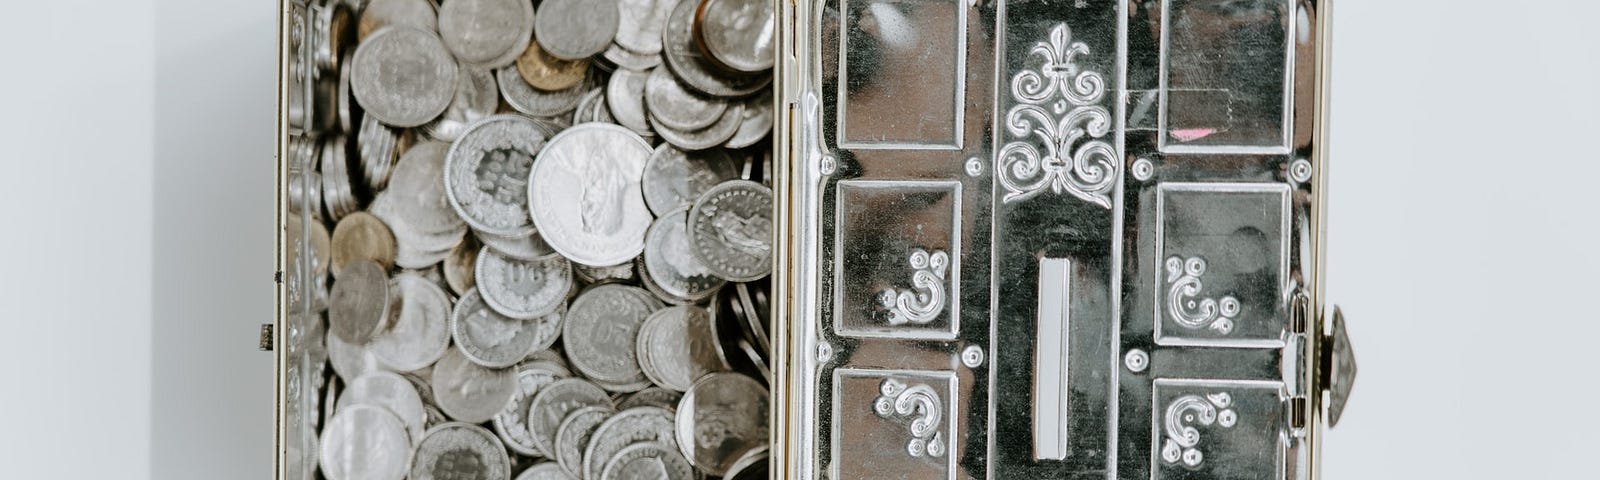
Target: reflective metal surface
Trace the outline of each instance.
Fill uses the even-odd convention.
[[[1295,305],[1321,311],[1317,279],[1322,158],[1319,110],[1323,25],[1319,2],[1308,0],[1015,1],[821,0],[784,8],[787,34],[780,58],[783,149],[790,153],[788,190],[778,195],[790,221],[784,230],[792,260],[783,271],[789,358],[780,405],[776,478],[1281,478],[1310,478],[1322,385],[1320,315],[1292,315]]]

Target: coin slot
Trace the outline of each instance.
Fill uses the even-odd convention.
[[[1070,297],[1071,264],[1068,258],[1041,258],[1039,262],[1037,328],[1034,373],[1035,377],[1033,422],[1034,454],[1036,460],[1065,460],[1069,446],[1067,440],[1067,420],[1070,402],[1068,353],[1070,329]]]

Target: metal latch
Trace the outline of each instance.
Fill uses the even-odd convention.
[[[1318,394],[1324,391],[1329,393],[1327,412],[1328,425],[1331,427],[1337,424],[1347,403],[1357,371],[1356,364],[1342,313],[1339,307],[1335,306],[1333,310],[1331,332],[1322,341]]]

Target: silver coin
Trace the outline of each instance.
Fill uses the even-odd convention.
[[[551,255],[532,261],[510,258],[486,247],[479,252],[475,269],[477,287],[485,303],[496,312],[514,319],[530,320],[548,315],[557,310],[570,292],[573,284],[570,264],[566,258],[559,255]]]
[[[740,126],[732,138],[726,142],[726,147],[736,149],[749,147],[766,138],[773,130],[774,115],[773,92],[769,89],[759,94],[745,98],[742,102],[743,107]]]
[[[386,187],[397,155],[399,134],[370,115],[362,118],[356,140],[358,157],[363,167],[368,185],[375,190],[380,190]]]
[[[523,471],[515,480],[574,480],[571,476],[556,464],[548,462],[544,462],[533,466]]]
[[[482,423],[490,420],[505,407],[517,390],[514,372],[508,369],[490,369],[471,362],[457,349],[449,349],[434,367],[431,385],[437,405],[451,418],[466,423]]]
[[[340,68],[338,74],[338,82],[336,88],[336,107],[337,127],[340,132],[354,132],[358,126],[356,122],[356,114],[359,110],[355,108],[351,88],[351,68]],[[349,65],[353,58],[353,51],[346,51],[337,65]]]
[[[618,123],[641,135],[653,132],[648,122],[644,97],[646,84],[651,75],[648,71],[623,70],[614,71],[608,82],[605,96],[610,112]]]
[[[493,418],[494,429],[506,446],[517,453],[530,456],[538,456],[542,454],[537,448],[532,438],[533,434],[528,428],[527,414],[533,399],[543,387],[561,379],[564,375],[548,366],[546,362],[531,362],[518,365],[516,371],[518,389],[512,399],[502,411]]]
[[[676,4],[675,0],[620,0],[619,5],[620,19],[615,41],[616,45],[638,54],[653,55],[662,51],[662,32]]]
[[[653,406],[662,408],[674,412],[683,393],[652,386],[627,396],[624,400],[618,403],[618,409],[628,409],[643,406]]]
[[[557,135],[549,141],[535,162],[529,183],[529,206],[534,223],[550,246],[574,262],[594,266],[618,265],[642,253],[644,236],[652,218],[642,196],[640,182],[645,163],[651,154],[650,146],[635,133],[617,125],[589,123],[575,126]]]
[[[329,362],[338,376],[348,382],[372,372],[385,370],[367,345],[355,345],[340,339],[338,335],[326,335],[325,339]]]
[[[691,131],[685,131],[672,128],[661,123],[654,110],[650,111],[648,116],[654,129],[661,138],[673,145],[686,150],[703,150],[723,145],[736,134],[742,123],[743,108],[742,104],[731,104],[713,124],[703,129]]]
[[[644,371],[658,386],[677,391],[687,391],[693,386],[696,380],[710,373],[728,370],[729,366],[717,355],[711,325],[711,318],[708,312],[698,306],[679,306],[659,310],[650,317],[641,328],[637,348],[642,366],[649,365]]]
[[[476,238],[485,246],[500,254],[514,259],[531,261],[540,259],[556,253],[537,233],[522,237],[504,237],[483,232],[477,232]]]
[[[406,272],[398,275],[392,281],[391,288],[395,289],[399,300],[396,304],[398,311],[392,315],[393,325],[373,338],[368,347],[382,365],[392,370],[402,372],[419,370],[432,364],[442,357],[450,342],[449,320],[451,308],[449,295],[437,284],[416,273]]]
[[[462,62],[485,68],[496,68],[511,64],[527,48],[531,38],[534,20],[534,10],[531,2],[524,0],[453,0],[443,4],[439,12],[439,33],[446,47]]]
[[[521,113],[536,117],[553,117],[562,115],[573,111],[584,94],[593,88],[595,80],[593,70],[588,71],[584,80],[577,85],[563,90],[548,92],[537,89],[528,84],[514,65],[498,69],[495,73],[499,88],[507,104]]]
[[[668,296],[663,299],[676,304],[695,303],[714,295],[726,282],[707,268],[691,250],[687,230],[688,208],[680,207],[657,220],[647,235],[641,270],[642,276],[649,278],[654,286]]]
[[[747,452],[769,443],[768,428],[769,399],[767,389],[758,381],[742,374],[724,372],[710,374],[698,380],[680,401],[676,416],[676,432],[680,451],[697,468],[710,475],[721,476],[727,473],[731,465]]]
[[[615,44],[612,44],[600,57],[616,66],[619,70],[646,71],[662,64],[662,57],[659,53],[653,54],[641,54]]]
[[[591,122],[612,123],[618,123],[612,115],[607,104],[605,88],[595,88],[583,96],[573,114],[573,124],[578,124]]]
[[[607,461],[628,446],[640,442],[653,442],[668,446],[669,450],[677,447],[673,413],[665,409],[647,406],[624,410],[614,415],[599,426],[592,435],[583,455],[583,474],[580,478],[589,479],[600,479]]]
[[[535,21],[535,33],[540,45],[547,52],[556,57],[571,60],[584,59],[600,53],[612,43],[618,32],[620,14],[617,1],[567,0],[543,0],[539,6]]]
[[[403,422],[381,407],[369,405],[356,405],[335,413],[323,430],[320,440],[320,462],[322,474],[330,480],[399,480],[405,478],[411,457],[411,444]]]
[[[511,459],[504,447],[493,434],[480,426],[457,422],[443,424],[430,429],[417,445],[415,457],[408,480],[452,480],[465,478],[487,480],[511,480]]]
[[[553,454],[559,465],[568,475],[578,479],[582,471],[582,455],[595,429],[617,411],[607,406],[589,406],[572,411],[562,421],[556,430],[553,443],[554,449]]]
[[[739,178],[739,172],[733,159],[723,149],[711,149],[693,152],[686,151],[664,143],[656,148],[647,163],[642,178],[642,189],[645,200],[650,209],[659,217],[682,207],[689,206],[704,193],[722,182]]]
[[[366,259],[356,259],[347,264],[340,279],[333,284],[330,300],[329,318],[332,331],[344,341],[359,345],[367,345],[377,333],[386,327],[391,301],[391,295],[388,276],[377,263]]]
[[[646,81],[644,97],[647,110],[660,124],[670,128],[685,131],[699,130],[710,126],[719,120],[728,107],[727,101],[691,92],[680,83],[666,67],[657,67],[651,71]]]
[[[457,348],[470,360],[480,365],[491,368],[503,368],[518,364],[532,349],[540,327],[534,320],[519,320],[506,317],[494,311],[484,304],[476,289],[462,295],[451,315],[449,325]]]
[[[635,262],[631,261],[619,265],[603,267],[593,267],[580,264],[574,264],[574,271],[578,278],[584,282],[590,284],[620,282],[631,282],[636,278],[635,271]]]
[[[457,79],[457,65],[436,34],[412,27],[391,26],[373,33],[357,47],[352,63],[352,88],[356,99],[368,114],[389,125],[400,127],[415,127],[427,123],[442,113],[454,97]]]
[[[374,199],[370,212],[389,226],[396,239],[398,248],[395,263],[402,268],[419,269],[428,267],[443,260],[467,232],[467,225],[451,206],[442,179],[449,145],[439,142],[424,142],[409,149],[401,157],[391,177],[389,187]]]
[[[493,114],[499,109],[500,97],[494,71],[481,68],[463,65],[459,67],[456,93],[450,104],[438,118],[422,127],[423,132],[430,138],[448,142],[456,140],[469,125]]]
[[[364,41],[370,34],[390,25],[408,26],[429,31],[437,31],[437,6],[430,0],[368,0],[362,10],[358,28],[359,38]]]
[[[612,409],[612,401],[601,388],[585,380],[572,378],[558,380],[542,387],[529,404],[528,411],[528,427],[535,450],[545,457],[554,457],[555,436],[561,422],[571,413],[583,407],[594,406]]]
[[[632,383],[642,379],[643,373],[638,365],[635,343],[640,327],[650,314],[661,307],[660,303],[642,289],[614,284],[606,284],[590,288],[572,301],[562,335],[572,366],[580,373],[588,377],[614,383]]]
[[[726,480],[763,480],[769,478],[768,468],[769,446],[762,446],[748,452],[730,466],[727,473],[722,477]]]
[[[301,215],[309,211],[311,216],[320,221],[322,201],[322,176],[317,172],[313,171],[291,170],[287,182],[288,203],[290,212],[295,215]]]
[[[526,237],[534,231],[527,209],[527,182],[534,158],[546,142],[543,130],[526,118],[516,115],[494,115],[473,124],[452,144],[447,155],[447,167],[444,172],[444,184],[448,199],[457,213],[475,230],[506,237]]]
[[[688,480],[695,477],[695,471],[683,456],[666,445],[649,442],[639,442],[624,448],[606,462],[601,475],[601,480]]]
[[[642,373],[636,378],[621,382],[613,382],[602,380],[592,379],[594,383],[609,392],[619,393],[630,393],[637,392],[650,387],[652,384]]]
[[[772,75],[752,75],[730,76],[719,74],[713,64],[703,56],[693,30],[695,13],[700,2],[695,0],[680,0],[671,14],[663,31],[663,61],[687,86],[704,93],[721,97],[738,97],[754,93],[772,82]]]
[[[752,341],[763,354],[770,354],[770,341],[768,337],[766,324],[768,320],[766,311],[768,306],[765,302],[765,292],[753,289],[746,283],[735,284],[735,293],[744,320],[746,339]]]
[[[332,220],[337,221],[360,208],[353,194],[345,144],[345,139],[341,136],[329,136],[320,150],[320,162],[322,170],[322,196],[327,210]]]
[[[393,414],[405,424],[410,438],[422,438],[425,431],[426,413],[420,395],[410,382],[396,374],[388,372],[372,372],[357,378],[349,383],[338,400],[336,410],[343,410],[358,405],[369,405],[381,407]]]
[[[771,69],[774,63],[776,19],[773,2],[765,0],[706,0],[699,7],[698,15],[700,19],[697,31],[710,58],[723,67],[744,73],[758,73]]]
[[[733,282],[749,282],[767,276],[772,266],[773,204],[770,189],[760,184],[744,180],[734,180],[718,185],[697,200],[689,215],[689,241],[693,252],[702,263],[716,275]]]

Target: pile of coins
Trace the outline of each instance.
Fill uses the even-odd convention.
[[[773,4],[765,0],[302,0],[292,4],[286,285],[290,312],[286,332],[285,478],[330,480],[749,479],[766,478],[770,371],[768,278],[773,260],[772,131]]]

